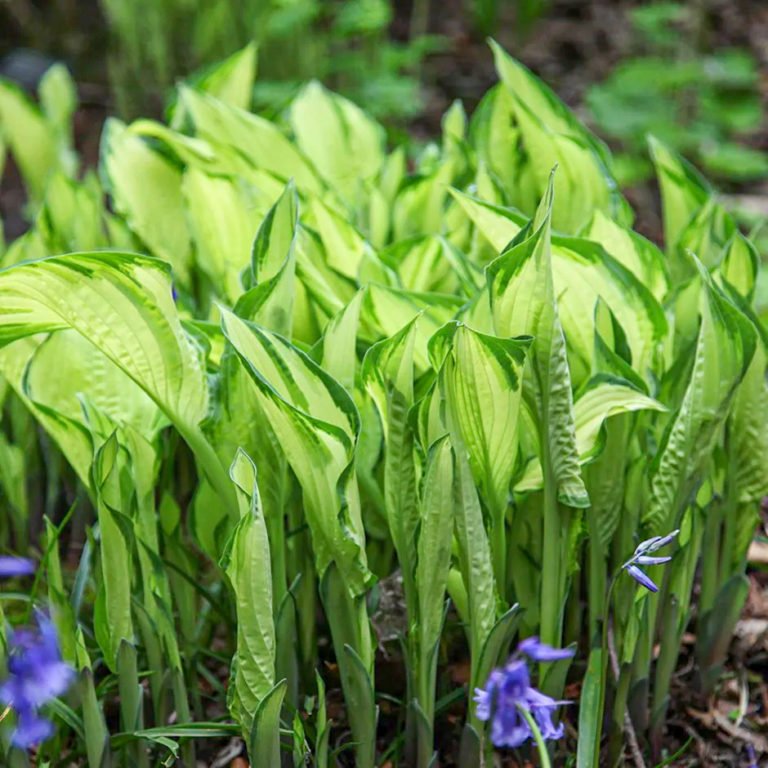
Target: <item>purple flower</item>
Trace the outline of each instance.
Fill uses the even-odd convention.
[[[539,662],[551,662],[573,657],[574,651],[570,649],[557,649],[539,641],[538,636],[532,636],[520,642],[516,652],[524,654],[533,660]]]
[[[43,614],[37,612],[37,628],[14,630],[9,637],[8,679],[0,685],[0,702],[11,707],[17,714],[17,726],[12,738],[13,744],[24,750],[49,738],[53,732],[53,723],[39,716],[39,710],[47,703],[67,690],[74,676],[74,670],[62,660],[54,624]]]
[[[554,740],[563,737],[563,725],[555,726],[552,721],[554,710],[565,702],[552,699],[531,686],[527,661],[521,655],[526,655],[537,661],[552,661],[572,657],[573,650],[560,650],[539,642],[538,638],[532,637],[521,642],[517,650],[504,667],[492,671],[484,689],[476,689],[474,699],[477,704],[477,715],[480,720],[491,721],[491,742],[498,747],[518,747],[533,736],[530,725],[522,713],[523,709],[532,715],[544,739]]]
[[[679,529],[677,529],[663,537],[656,536],[642,542],[636,549],[633,556],[621,567],[640,584],[652,592],[657,592],[659,587],[637,566],[658,565],[671,561],[671,556],[654,557],[649,555],[670,543],[679,534]]]
[[[35,565],[33,561],[28,559],[10,556],[0,556],[0,578],[7,578],[11,577],[32,575],[35,570]]]

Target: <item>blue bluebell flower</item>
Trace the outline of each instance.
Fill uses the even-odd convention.
[[[524,710],[532,715],[544,739],[555,740],[562,737],[564,730],[562,723],[556,727],[551,719],[557,707],[568,702],[558,701],[531,687],[528,663],[523,655],[537,661],[555,661],[573,656],[574,650],[553,648],[532,637],[521,642],[516,652],[503,667],[492,671],[484,688],[475,690],[476,713],[480,720],[491,721],[490,739],[495,746],[517,748],[533,737],[531,727],[521,711]]]
[[[12,577],[32,575],[35,570],[35,565],[33,561],[25,558],[10,556],[0,556],[0,578],[8,578]]]
[[[53,724],[39,713],[43,706],[67,690],[74,678],[74,669],[62,660],[55,628],[47,616],[39,612],[36,614],[37,626],[33,629],[26,628],[12,631],[8,639],[9,652],[8,665],[9,676],[0,686],[0,703],[11,707],[16,713],[17,723],[12,738],[13,745],[25,750],[48,739],[53,733]]]
[[[557,649],[544,643],[540,642],[538,636],[533,636],[523,640],[518,644],[517,653],[526,655],[531,659],[538,662],[550,662],[570,658],[574,656],[574,651],[570,649]]]
[[[633,579],[652,592],[658,592],[658,587],[639,566],[658,565],[671,561],[671,556],[654,557],[650,554],[670,543],[679,534],[679,528],[664,536],[656,536],[644,541],[638,545],[632,557],[621,566]]]

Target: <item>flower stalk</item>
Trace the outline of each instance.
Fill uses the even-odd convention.
[[[664,536],[656,536],[639,543],[632,556],[617,569],[610,580],[605,599],[605,607],[602,618],[600,679],[598,695],[597,732],[594,743],[593,766],[600,765],[600,752],[603,728],[609,659],[609,639],[608,635],[611,616],[611,605],[615,586],[622,571],[626,571],[638,584],[653,593],[658,592],[658,587],[640,566],[661,565],[670,561],[672,556],[656,556],[652,554],[672,542],[679,533],[679,528]]]

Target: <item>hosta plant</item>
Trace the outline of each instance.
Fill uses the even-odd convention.
[[[581,714],[560,713],[579,726],[578,765],[620,758],[625,727],[655,756],[662,755],[670,682],[685,631],[696,621],[696,684],[704,694],[717,684],[731,631],[746,596],[745,559],[759,500],[768,490],[768,453],[765,331],[751,309],[759,260],[709,186],[687,163],[657,141],[651,145],[664,207],[665,251],[632,231],[632,212],[611,174],[611,155],[532,74],[493,45],[499,79],[469,120],[458,103],[444,116],[442,137],[415,157],[385,143],[385,131],[359,108],[314,82],[305,86],[278,123],[247,110],[254,74],[244,53],[176,93],[169,123],[109,121],[104,129],[99,172],[77,181],[60,161],[31,165],[23,131],[50,120],[32,104],[0,99],[3,136],[30,184],[32,227],[5,250],[0,273],[0,372],[3,409],[0,546],[25,548],[29,522],[46,513],[41,535],[31,543],[43,556],[36,591],[46,590],[66,661],[78,670],[77,687],[51,711],[59,731],[38,753],[52,765],[192,764],[205,739],[242,735],[253,766],[353,763],[362,768],[390,759],[427,768],[440,750],[468,768],[491,759],[493,704],[471,701],[516,643],[534,637],[564,653],[535,657],[538,701],[561,700],[567,680],[581,682]],[[383,648],[404,670],[394,703],[376,675]],[[60,551],[77,526],[85,543],[76,568],[62,564]],[[649,540],[678,529],[663,567],[647,554]],[[458,697],[466,703],[464,725],[446,738],[444,711]],[[465,691],[446,674],[448,659],[469,660]],[[50,129],[38,154],[58,159],[63,135]],[[640,564],[659,591],[654,595],[623,572]],[[325,705],[340,687],[345,709]]]

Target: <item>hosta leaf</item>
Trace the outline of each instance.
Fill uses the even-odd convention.
[[[351,300],[357,288],[357,281],[339,272],[330,265],[327,253],[321,239],[315,232],[300,226],[298,232],[296,244],[297,262],[296,271],[302,286],[310,300],[310,311],[316,312],[318,323],[321,328]]]
[[[382,260],[397,272],[403,287],[410,291],[452,294],[458,292],[459,286],[469,295],[475,293],[482,277],[478,270],[471,265],[463,254],[445,238],[430,237],[408,239],[395,244],[381,253]]]
[[[244,452],[238,451],[230,471],[232,479],[237,488],[241,517],[233,532],[221,562],[234,593],[237,616],[237,644],[232,666],[234,681],[229,688],[228,703],[233,715],[239,722],[246,738],[250,733],[259,704],[269,693],[275,682],[275,632],[273,617],[269,542],[257,484],[256,467]]]
[[[455,315],[461,305],[460,299],[439,294],[422,294],[371,284],[366,289],[361,312],[361,337],[372,342],[394,335],[418,315],[420,316],[414,350],[414,358],[419,374],[429,367],[427,348],[428,339],[443,325]]]
[[[117,671],[118,652],[123,642],[132,643],[134,639],[133,626],[131,615],[131,565],[133,541],[129,533],[131,527],[120,511],[126,499],[120,485],[120,475],[129,460],[126,454],[120,449],[116,435],[112,434],[106,441],[96,447],[92,469],[92,487],[95,493],[99,524],[99,539],[101,562],[104,620],[101,633],[96,633],[110,670]]]
[[[697,262],[702,286],[700,310],[701,322],[690,379],[681,405],[663,440],[656,462],[651,484],[651,496],[644,515],[644,521],[653,532],[674,526],[691,493],[701,481],[700,471],[711,454],[714,442],[727,416],[734,393],[753,357],[756,341],[754,327],[714,284],[707,271]]]
[[[229,151],[246,159],[254,168],[266,170],[286,183],[292,177],[301,191],[321,193],[322,186],[314,171],[304,156],[272,122],[222,102],[211,96],[181,85],[179,101],[194,127],[196,135],[208,141],[214,146],[223,145]]]
[[[0,348],[0,372],[20,399],[36,418],[58,446],[85,487],[89,487],[90,477],[90,469],[93,458],[93,447],[90,435],[79,420],[68,418],[62,413],[49,409],[43,404],[35,404],[25,395],[24,377],[29,363],[45,337],[41,335],[18,340],[13,344]],[[55,380],[48,376],[50,383],[55,384]]]
[[[649,140],[650,153],[655,166],[661,192],[664,226],[664,238],[667,251],[672,252],[684,230],[696,213],[712,195],[711,187],[690,164],[652,136]]]
[[[131,134],[125,125],[112,117],[105,125],[101,145],[101,166],[106,190],[112,198],[115,210],[124,216],[131,229],[147,246],[153,254],[169,262],[173,267],[178,279],[185,284],[190,280],[191,247],[182,192],[182,171],[151,148],[143,139]]]
[[[542,639],[552,645],[560,645],[562,636],[563,608],[567,591],[568,570],[573,568],[568,535],[577,528],[578,517],[566,513],[562,506],[581,508],[588,506],[589,500],[581,475],[576,444],[571,381],[565,342],[555,297],[550,242],[550,227],[553,187],[551,182],[533,220],[511,247],[486,268],[495,333],[500,336],[534,335],[526,367],[525,396],[534,410],[544,482],[541,507],[542,551],[540,589]],[[549,674],[542,679],[548,695],[560,695],[561,675]]]
[[[371,246],[354,226],[346,218],[329,207],[317,198],[310,200],[307,210],[306,221],[315,228],[323,245],[328,266],[340,274],[363,284],[370,281],[375,281],[387,284],[396,282],[396,277],[388,273]]]
[[[217,559],[224,550],[232,528],[232,517],[227,515],[227,510],[220,508],[216,492],[208,481],[203,479],[198,485],[190,507],[190,517],[189,526],[195,540],[206,554],[213,560]],[[236,447],[227,446],[229,450],[225,451],[220,449],[217,453],[223,460],[231,456]]]
[[[42,405],[71,419],[83,421],[82,395],[86,395],[91,403],[117,423],[127,423],[151,442],[168,422],[154,402],[130,377],[83,336],[72,329],[52,334],[38,347],[28,365],[24,380],[24,393],[37,405]],[[58,371],[55,379],[50,375],[53,370]]]
[[[31,198],[39,201],[43,197],[48,176],[57,167],[58,149],[54,128],[45,118],[40,111],[16,85],[4,79],[0,81],[0,131],[20,170]]]
[[[299,200],[294,183],[289,181],[280,197],[270,209],[261,223],[251,251],[251,282],[256,285],[274,279],[285,265],[295,244],[299,219]]]
[[[572,380],[580,385],[585,381],[593,366],[595,320],[594,309],[599,301],[604,302],[611,311],[625,334],[630,353],[632,366],[645,379],[649,379],[659,345],[667,330],[667,322],[661,305],[634,275],[595,244],[579,238],[555,238],[552,247],[552,269],[560,319],[567,341]]]
[[[768,384],[766,380],[766,350],[762,339],[758,339],[754,356],[735,395],[728,425],[728,446],[736,457],[734,462],[735,472],[734,484],[738,494],[738,501],[742,503],[757,501],[768,494],[768,432],[765,427],[768,417]]]
[[[211,174],[233,175],[243,168],[242,164],[233,165],[230,157],[223,153],[217,153],[212,145],[204,139],[185,135],[157,121],[148,119],[137,119],[125,127],[126,135],[147,140],[171,160],[180,165],[193,167]]]
[[[176,421],[195,426],[207,415],[208,395],[200,351],[182,329],[172,300],[168,266],[155,259],[136,255],[108,252],[74,254],[23,264],[0,273],[0,293],[3,299],[0,314],[0,345],[43,331],[74,329],[100,349],[121,368]]]
[[[479,160],[474,183],[477,189],[477,195],[480,199],[496,205],[503,205],[506,200],[506,195],[502,186],[499,180],[493,171],[487,164],[485,160]]]
[[[59,537],[64,526],[56,527],[47,516],[45,519],[45,564],[48,600],[51,607],[51,614],[58,631],[63,659],[69,663],[75,665],[77,658],[77,621],[65,587],[59,550]]]
[[[416,317],[395,335],[376,344],[369,349],[363,363],[362,380],[378,409],[384,433],[384,493],[385,509],[392,538],[403,574],[404,589],[409,605],[416,594],[414,581],[416,560],[417,531],[419,516],[416,486],[415,438],[409,418],[409,412],[414,403],[414,352],[420,318]]]
[[[270,209],[261,223],[252,246],[250,271],[243,277],[248,290],[237,303],[235,310],[241,317],[256,321],[268,329],[290,336],[293,325],[293,311],[295,296],[296,241],[298,230],[298,199],[294,185],[289,183],[280,197]]]
[[[377,472],[383,448],[383,429],[379,415],[371,397],[366,394],[365,398],[358,395],[357,399],[361,420],[361,430],[357,446],[355,468],[360,487],[364,512],[363,517],[367,535],[374,539],[389,541],[390,537],[381,482]]]
[[[449,438],[445,436],[434,443],[429,450],[423,484],[423,496],[420,512],[420,530],[418,540],[416,580],[418,599],[419,630],[422,655],[431,654],[439,639],[443,621],[445,592],[451,559],[451,543],[454,524],[454,456]]]
[[[602,669],[606,661],[602,658],[606,651],[598,646],[592,648],[589,655],[582,696],[582,704],[579,709],[579,730],[580,736],[577,749],[577,768],[587,768],[594,765],[596,754],[599,759],[599,751],[600,736],[603,726],[600,716],[602,708],[600,699],[604,695],[603,686],[601,682]]]
[[[353,452],[359,426],[359,418],[353,402],[343,389],[306,356],[282,338],[241,320],[225,310],[221,310],[224,331],[256,385],[259,402],[303,490],[307,520],[311,531],[320,575],[334,560],[352,594],[362,594],[371,579],[366,564],[357,488],[352,475]]]
[[[31,352],[22,383],[23,398],[35,417],[57,443],[68,461],[86,486],[90,486],[89,474],[93,456],[92,439],[93,427],[89,423],[86,410],[102,412],[109,423],[101,432],[95,443],[105,440],[119,424],[146,436],[146,441],[152,441],[168,423],[157,405],[118,367],[85,338],[72,329],[52,334]],[[18,342],[0,352],[0,356],[15,352],[24,342]],[[59,372],[56,378],[51,377],[51,370]]]
[[[594,307],[598,300],[605,301],[627,334],[632,350],[634,368],[646,377],[658,343],[666,331],[666,322],[662,308],[650,291],[634,275],[631,270],[595,243],[581,238],[553,236],[551,242],[552,275],[560,320],[567,340],[571,374],[577,385],[586,381],[592,366],[594,327]],[[501,252],[517,237],[525,223],[515,212],[487,204],[455,192],[455,197],[494,249]],[[623,231],[611,222],[617,233]]]
[[[587,132],[584,126],[548,86],[531,73],[525,66],[508,55],[495,41],[491,40],[490,46],[494,55],[494,62],[499,78],[514,101],[525,105],[532,113],[536,114],[549,129],[557,133],[581,135],[590,142],[603,161],[607,163],[609,156],[608,151],[604,144]]]
[[[291,104],[290,113],[291,125],[299,147],[312,162],[331,189],[337,190],[342,199],[354,207],[361,189],[361,183],[374,177],[379,171],[383,163],[385,134],[383,128],[352,102],[328,91],[318,81],[313,81],[305,87]]]
[[[606,171],[591,148],[580,140],[569,136],[547,135],[542,127],[535,123],[535,118],[521,110],[519,114],[527,147],[533,158],[533,172],[538,190],[544,192],[547,177],[551,168],[557,165],[556,186],[558,194],[570,204],[555,210],[553,217],[554,226],[565,232],[575,232],[587,221],[592,211],[598,209],[614,215],[618,205],[614,200],[618,194],[615,181],[608,178]]]
[[[5,252],[0,260],[3,267],[8,267],[21,262],[40,259],[50,255],[50,252],[41,233],[36,230],[28,230],[27,232],[12,243]]]
[[[448,155],[443,157],[441,162],[435,167],[407,180],[401,187],[393,206],[393,240],[397,241],[412,236],[419,236],[431,234],[444,234],[449,230],[447,216],[445,210],[450,186],[460,183],[463,163],[453,156]]]
[[[141,612],[136,616],[140,623],[149,622],[153,633],[163,642],[170,666],[178,671],[181,666],[175,632],[169,619],[170,605],[170,589],[166,573],[161,565],[155,497],[159,464],[157,446],[145,437],[128,423],[118,423],[84,394],[78,394],[83,409],[79,419],[90,433],[94,446],[104,445],[112,439],[116,439],[118,448],[115,460],[114,476],[99,489],[95,485],[98,475],[98,463],[94,462],[91,485],[102,515],[111,510],[121,529],[129,528],[128,540],[135,541],[141,576],[142,593]],[[160,651],[153,652],[150,646],[147,651],[150,666],[158,668]],[[159,679],[154,681],[155,703],[161,686]]]
[[[501,338],[478,333],[463,325],[452,323],[436,334],[429,344],[434,366],[441,366],[441,380],[451,421],[459,431],[467,450],[473,475],[488,508],[496,513],[506,510],[518,449],[518,413],[522,392],[523,369],[526,353],[531,343],[530,339]],[[502,536],[502,531],[494,531],[494,538]]]
[[[512,639],[518,627],[521,611],[520,606],[516,604],[511,607],[499,618],[488,635],[479,654],[480,660],[477,669],[473,687],[482,685],[488,678],[493,668],[503,663],[508,656]]]
[[[205,473],[226,505],[233,504],[234,494],[222,468],[201,431],[200,424],[208,414],[208,388],[202,351],[182,327],[173,302],[168,265],[153,258],[115,252],[75,254],[28,263],[0,272],[0,347],[40,332],[73,329],[90,341],[149,395],[190,445]]]
[[[374,688],[374,661],[369,630],[370,626],[364,596],[350,597],[348,588],[335,564],[331,564],[320,581],[320,593],[329,624],[333,645],[337,652],[337,659],[344,694],[350,708],[348,715],[355,742],[355,765],[374,766],[376,734],[376,722],[378,711],[375,701]]]
[[[430,352],[434,367],[440,371],[440,387],[445,401],[446,419],[452,434],[466,450],[474,479],[489,515],[489,533],[495,578],[500,595],[504,598],[507,575],[507,541],[506,518],[510,494],[510,487],[518,455],[518,418],[522,392],[523,367],[531,339],[508,339],[478,333],[462,325],[454,323],[446,326],[433,337],[430,343]]]
[[[257,60],[257,45],[251,41],[248,45],[212,67],[207,69],[197,76],[190,79],[189,83],[193,88],[210,94],[222,102],[241,109],[246,110],[250,108],[253,98],[253,88],[256,74]]]
[[[375,344],[369,349],[363,361],[362,376],[362,383],[369,391],[381,414],[386,437],[388,421],[387,416],[392,391],[396,392],[409,408],[413,404],[414,394],[414,353],[421,316],[416,316],[407,323],[394,335]]]
[[[332,376],[349,392],[354,391],[358,362],[356,346],[360,313],[364,295],[363,291],[359,291],[346,307],[335,317],[329,322],[324,335],[322,345],[322,367]]]
[[[592,380],[575,402],[574,409],[578,452],[582,461],[592,459],[599,448],[599,434],[605,420],[619,414],[647,410],[662,411],[667,410],[662,404],[625,383],[620,380],[600,376]]]
[[[45,199],[37,221],[37,227],[46,244],[46,251],[44,255],[85,250],[94,250],[105,247],[108,242],[104,228],[104,211],[102,190],[95,176],[88,176],[84,182],[77,182],[68,178],[63,173],[54,173],[49,179],[46,189]]]
[[[15,529],[20,532],[28,527],[29,511],[26,474],[28,470],[25,459],[25,453],[21,446],[15,445],[9,442],[3,433],[0,433],[0,496],[8,510],[8,530]]]
[[[588,223],[580,233],[582,237],[599,243],[617,261],[642,282],[658,301],[662,301],[669,287],[667,268],[663,255],[655,245],[627,227],[623,227],[611,219],[600,210],[596,210]]]
[[[209,175],[192,167],[185,170],[182,186],[184,197],[189,214],[190,229],[195,247],[195,257],[199,266],[212,282],[215,292],[230,303],[234,302],[243,291],[239,274],[248,263],[254,236],[259,225],[260,218],[254,208],[252,196],[247,185],[236,178]]]
[[[736,392],[728,422],[727,447],[734,457],[733,464],[735,476],[734,483],[740,504],[748,506],[768,493],[768,434],[763,426],[768,415],[768,384],[765,379],[767,362],[765,332],[747,302],[753,298],[758,272],[759,259],[755,247],[740,234],[736,234],[726,247],[724,256],[716,275],[729,287],[730,295],[745,315],[750,318],[758,331],[758,336],[754,355]],[[745,519],[742,539],[748,542],[754,525],[750,510],[741,510]],[[737,557],[741,557],[742,549],[740,545]]]
[[[51,125],[59,141],[60,148],[65,150],[70,147],[72,139],[72,119],[77,106],[77,90],[76,85],[66,66],[62,63],[56,63],[48,68],[41,79],[38,88],[41,110]],[[70,161],[74,164],[76,158],[72,157]],[[66,169],[71,173],[74,167]],[[61,158],[66,161],[64,154]]]
[[[632,426],[628,416],[621,416],[605,423],[602,450],[595,460],[585,467],[584,476],[590,499],[590,505],[586,514],[591,539],[590,546],[596,548],[595,558],[604,559],[603,553],[610,552],[610,543],[620,523],[624,506],[624,493],[626,480],[628,441]],[[593,615],[598,615],[602,608],[590,606]],[[594,577],[604,583],[605,576],[597,575]],[[597,626],[590,625],[591,632],[595,630]]]
[[[519,150],[520,129],[515,120],[513,98],[509,91],[502,83],[498,83],[486,92],[472,116],[470,124],[470,138],[478,156],[479,164],[484,169],[484,175],[491,176],[498,181],[499,186],[506,196],[514,188],[518,195],[515,205],[525,209],[535,204],[535,195],[530,191],[528,200],[522,196],[532,185],[524,183],[530,178],[530,173]],[[486,197],[478,183],[482,198]],[[502,202],[493,198],[486,198],[493,202]]]
[[[677,246],[678,252],[686,253],[690,251],[696,255],[704,265],[711,269],[717,265],[721,258],[723,250],[738,232],[738,228],[733,217],[713,196],[696,212],[681,234]],[[695,270],[691,270],[691,274],[695,274]],[[685,261],[679,263],[685,265]]]
[[[473,668],[472,681],[477,684],[482,684],[477,678],[477,667],[484,644],[496,621],[496,594],[490,545],[484,525],[480,503],[466,456],[466,449],[452,437],[451,441],[455,444],[455,532],[458,549],[458,561],[465,592],[468,598],[468,622]]]
[[[574,403],[574,420],[576,435],[576,443],[580,464],[588,463],[601,453],[603,446],[601,431],[606,420],[616,415],[643,410],[666,411],[666,407],[619,379],[608,376],[599,376],[592,379]],[[516,491],[523,492],[541,488],[544,483],[540,464],[532,461],[515,487]]]
[[[438,385],[435,382],[417,404],[417,410],[418,434],[422,449],[425,453],[433,443],[448,433],[448,429],[446,425],[442,398]]]
[[[497,71],[504,86],[512,97],[513,109],[538,195],[543,195],[548,187],[551,168],[557,164],[560,169],[554,181],[558,197],[569,201],[569,205],[553,211],[553,226],[567,232],[574,232],[587,221],[594,209],[602,210],[614,218],[627,218],[628,213],[626,204],[618,191],[617,183],[608,170],[609,157],[607,149],[591,136],[549,89],[540,82],[521,64],[510,57],[496,44],[491,42]]]
[[[552,475],[560,501],[570,506],[583,507],[589,503],[580,475],[576,444],[570,376],[563,333],[555,300],[550,246],[549,213],[551,206],[551,186],[549,196],[543,200],[536,220],[534,233],[508,250],[488,267],[488,280],[495,331],[501,337],[528,335],[535,336],[530,349],[531,385],[537,404],[543,453],[548,452]]]
[[[748,301],[753,300],[760,263],[759,255],[754,245],[746,238],[737,232],[726,245],[724,254],[717,274],[730,285],[737,293]]]
[[[501,253],[512,241],[527,223],[527,218],[522,214],[516,211],[486,202],[456,190],[452,189],[451,193],[461,207],[477,228],[488,241],[497,253]]]
[[[287,687],[287,680],[282,680],[274,686],[265,698],[261,701],[255,714],[253,725],[247,740],[249,755],[253,761],[254,765],[264,766],[264,768],[280,768],[282,763],[281,756],[280,731],[280,714]]]

